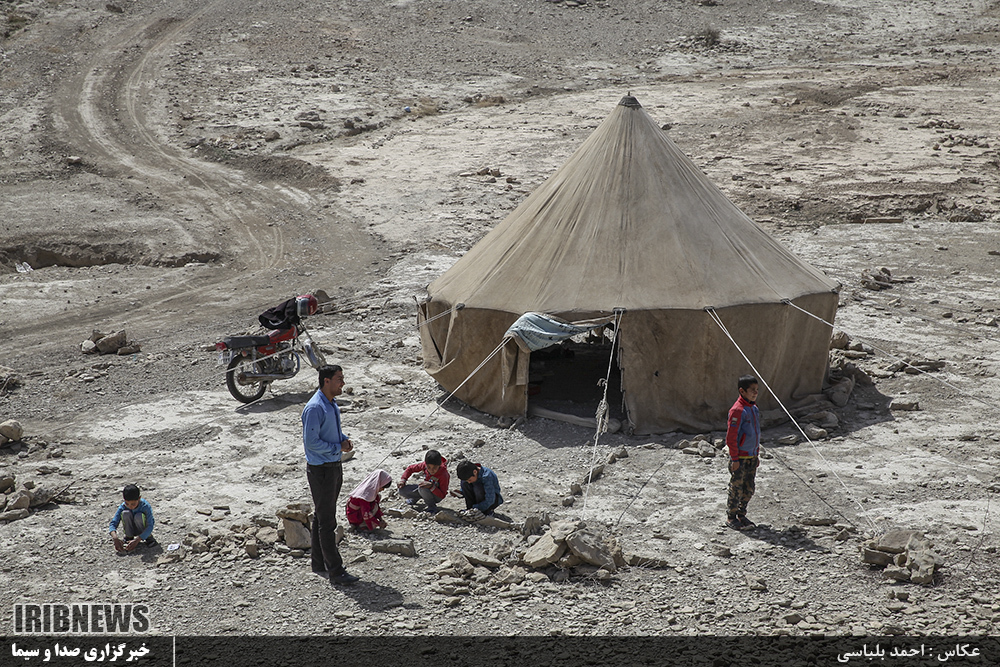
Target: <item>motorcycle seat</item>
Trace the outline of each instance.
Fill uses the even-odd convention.
[[[269,336],[233,336],[222,339],[228,349],[238,349],[265,346],[271,344],[271,340]]]

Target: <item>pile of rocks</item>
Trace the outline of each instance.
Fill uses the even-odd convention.
[[[61,489],[45,485],[38,485],[30,480],[23,482],[19,489],[14,476],[6,475],[0,477],[0,525],[25,518],[31,514],[30,510],[51,503],[68,488],[68,486]]]
[[[933,549],[933,545],[920,530],[894,530],[864,544],[861,548],[861,558],[863,563],[883,567],[883,576],[889,579],[928,585],[933,583],[935,570],[943,564],[943,560]]]
[[[240,558],[257,559],[265,549],[274,547],[279,540],[278,522],[274,518],[259,516],[248,520],[234,522],[228,528],[212,525],[189,532],[182,541],[180,549],[165,552],[157,561],[157,565],[185,560],[189,553],[203,563],[207,563],[217,559],[224,561],[234,561]],[[230,514],[227,510],[221,510],[218,514],[213,510],[198,510],[212,521],[217,517],[223,519]]]
[[[445,605],[455,606],[461,603],[462,596],[491,593],[502,599],[523,600],[535,595],[534,585],[565,582],[574,577],[608,582],[628,560],[615,540],[601,527],[589,526],[582,520],[550,520],[544,515],[528,517],[522,528],[525,534],[518,540],[507,540],[494,546],[489,554],[474,552],[453,552],[428,574],[438,578],[432,589],[437,594],[446,596]]]
[[[140,352],[140,344],[128,341],[126,331],[122,330],[112,333],[106,333],[94,330],[89,338],[81,344],[81,352],[85,354],[117,354],[123,356]]]
[[[278,536],[290,550],[305,550],[311,548],[311,535],[312,507],[307,503],[290,503],[284,508],[277,510],[276,515],[281,520],[281,527],[278,531]]]
[[[549,523],[547,531],[540,535],[529,535],[526,539],[527,548],[518,552],[520,562],[525,566],[534,570],[546,570],[546,574],[554,581],[566,581],[572,575],[590,577],[606,582],[626,561],[617,540],[606,533],[604,529],[589,525],[581,520],[557,520]]]

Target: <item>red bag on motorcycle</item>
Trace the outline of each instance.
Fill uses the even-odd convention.
[[[264,328],[276,330],[288,329],[300,324],[302,317],[315,314],[318,309],[318,302],[314,295],[302,295],[286,301],[259,314],[258,320]]]

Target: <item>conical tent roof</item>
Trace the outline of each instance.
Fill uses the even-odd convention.
[[[830,325],[836,312],[838,284],[791,254],[737,208],[660,129],[633,97],[626,97],[565,164],[443,275],[430,284],[418,316],[425,369],[443,386],[468,404],[495,415],[518,416],[527,411],[528,351],[507,345],[498,358],[493,356],[508,327],[522,314],[540,311],[572,322],[618,314],[615,350],[629,426],[640,434],[679,429],[697,432],[720,427],[735,396],[735,378],[751,371],[744,352],[775,393],[761,395],[762,408],[775,407],[774,398],[795,399],[821,391],[826,370]],[[790,306],[788,302],[817,316],[818,320]],[[704,311],[714,308],[718,322]]]
[[[838,284],[793,256],[737,208],[669,138],[634,99],[626,96],[569,160],[428,289],[431,294],[456,303],[519,314],[529,311],[572,312],[676,308],[693,309],[773,302],[837,288]]]

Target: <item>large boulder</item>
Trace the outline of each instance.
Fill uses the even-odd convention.
[[[20,423],[17,420],[11,419],[0,423],[0,435],[12,441],[20,441],[23,435],[23,429]]]
[[[372,542],[372,550],[375,552],[393,554],[412,557],[417,555],[417,553],[412,539],[388,539],[384,540],[377,540]]]
[[[563,543],[557,543],[552,536],[552,532],[548,532],[540,537],[524,554],[522,561],[531,568],[542,568],[558,560],[566,550],[567,546]]]
[[[26,518],[30,513],[28,509],[22,508],[23,509],[10,510],[0,513],[0,523],[4,523]]]
[[[284,540],[286,545],[292,549],[305,549],[311,547],[311,532],[302,522],[292,519],[283,518]]]
[[[599,567],[613,573],[617,571],[614,559],[610,549],[601,536],[588,529],[581,529],[568,536],[565,543],[567,548],[585,562]]]
[[[25,509],[30,508],[32,496],[31,492],[25,489],[21,489],[8,496],[7,511],[14,510]]]
[[[117,332],[103,337],[96,342],[96,347],[99,353],[104,354],[110,354],[117,353],[118,349],[124,347],[127,339],[125,330],[121,330]]]

